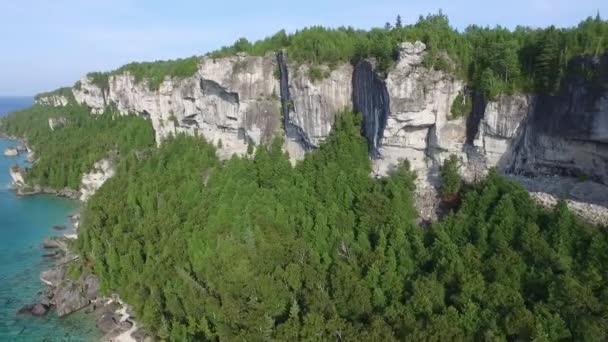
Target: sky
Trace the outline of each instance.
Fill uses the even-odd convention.
[[[364,29],[381,26],[388,21],[393,22],[399,13],[405,23],[414,23],[421,14],[435,13],[441,8],[453,26],[462,29],[470,24],[513,27],[520,25],[542,27],[552,25],[564,27],[575,25],[584,18],[595,15],[598,11],[608,14],[608,0],[418,0],[307,0],[303,1],[271,0],[217,0],[213,1],[193,0],[52,0],[0,0],[0,96],[30,95],[64,86],[69,86],[90,71],[107,71],[132,61],[147,61],[200,55],[233,42],[240,37],[256,40],[272,34],[281,29],[291,32],[306,26],[319,25],[335,27],[345,25]]]

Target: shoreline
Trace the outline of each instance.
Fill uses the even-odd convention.
[[[95,324],[96,328],[102,334],[101,341],[114,342],[127,342],[148,340],[148,335],[136,322],[130,306],[122,301],[118,295],[113,293],[108,297],[99,294],[100,282],[96,275],[89,271],[82,272],[78,279],[73,279],[69,273],[70,265],[81,257],[70,249],[70,242],[78,239],[78,230],[80,223],[80,211],[82,207],[81,195],[80,191],[68,188],[59,190],[48,187],[31,186],[16,180],[13,174],[14,170],[10,170],[12,180],[9,190],[19,197],[42,195],[49,195],[78,201],[80,208],[75,212],[69,215],[70,225],[65,232],[58,236],[45,238],[41,243],[40,248],[50,252],[41,257],[52,261],[53,265],[40,273],[38,280],[46,286],[41,295],[30,304],[21,308],[16,314],[27,314],[37,317],[44,317],[53,310],[60,319],[74,313],[83,311],[88,315],[92,314]],[[9,140],[26,147],[28,156],[33,156],[33,151],[29,148],[25,139],[10,136],[0,133],[0,139]],[[18,164],[18,172],[24,172],[23,168]],[[28,158],[29,163],[36,162]]]

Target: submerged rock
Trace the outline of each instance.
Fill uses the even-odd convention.
[[[15,148],[6,148],[4,151],[4,155],[7,156],[15,156],[19,155],[19,151]]]
[[[48,311],[48,307],[40,303],[38,303],[34,305],[30,311],[32,315],[37,316],[45,316]]]
[[[40,317],[46,315],[49,309],[49,306],[46,306],[40,303],[26,305],[20,309],[17,313],[18,315],[22,315],[29,314],[31,315]]]

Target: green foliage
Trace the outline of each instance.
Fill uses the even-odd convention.
[[[461,161],[457,156],[452,154],[445,160],[443,164],[440,168],[440,172],[441,182],[440,193],[444,201],[448,202],[453,200],[458,194],[461,190],[462,186],[462,180],[459,173],[460,165]]]
[[[83,272],[83,267],[82,263],[78,260],[74,261],[72,261],[69,265],[66,271],[67,276],[71,279],[75,281],[76,281],[82,276]]]
[[[86,205],[77,249],[101,277],[103,289],[119,291],[125,300],[133,305],[141,322],[157,336],[169,340],[333,340],[338,336],[344,340],[472,340],[485,338],[507,340],[547,339],[606,340],[608,311],[607,298],[608,237],[605,231],[588,227],[574,219],[562,203],[552,213],[538,209],[524,189],[491,172],[487,179],[463,194],[461,208],[427,230],[416,227],[412,193],[414,176],[406,164],[384,179],[369,178],[371,167],[365,141],[360,134],[360,117],[345,112],[338,117],[335,131],[319,149],[307,155],[304,161],[292,168],[277,139],[271,146],[259,146],[253,157],[233,158],[222,163],[216,158],[214,147],[199,138],[177,135],[143,158],[131,154],[119,165],[116,176],[108,181]],[[457,174],[457,160],[451,157],[442,169],[444,180]],[[447,189],[445,194],[454,194],[460,186],[460,178]]]
[[[466,94],[459,93],[454,100],[451,107],[451,115],[449,119],[455,119],[468,116],[472,111],[473,107],[472,103],[472,99],[470,95]]]
[[[229,56],[242,52],[258,56],[286,48],[290,59],[298,63],[308,63],[314,65],[325,64],[331,66],[364,58],[376,58],[379,73],[387,73],[394,64],[400,43],[421,41],[427,45],[427,51],[423,63],[426,67],[451,73],[467,81],[471,88],[478,90],[489,98],[493,98],[502,93],[511,93],[516,91],[555,92],[567,76],[573,74],[568,65],[574,57],[582,55],[597,56],[608,52],[608,22],[598,17],[585,19],[577,27],[559,29],[552,27],[541,29],[519,27],[512,31],[499,26],[493,28],[470,26],[461,33],[450,26],[448,18],[441,12],[422,17],[414,25],[404,25],[399,18],[394,26],[390,25],[365,31],[346,27],[331,29],[320,27],[305,28],[289,35],[282,31],[271,37],[252,43],[241,37],[234,45],[209,53],[214,58]],[[576,72],[585,74],[593,70],[580,70]]]
[[[135,83],[148,82],[149,89],[153,90],[157,90],[162,82],[167,78],[183,79],[192,76],[197,72],[200,59],[199,57],[195,56],[188,58],[164,61],[146,62],[136,62],[125,65],[111,72],[94,72],[87,75],[91,80],[93,84],[97,85],[100,89],[109,89],[109,77],[113,75],[117,75],[125,73],[130,73],[135,79]]]
[[[309,68],[308,75],[309,79],[313,82],[316,82],[328,77],[329,77],[329,72],[326,71],[317,66],[312,66]]]
[[[109,77],[113,74],[109,72],[92,72],[87,74],[87,77],[92,81],[90,82],[98,87],[103,91],[105,91],[109,89]]]
[[[32,185],[47,186],[56,189],[67,187],[78,190],[82,174],[91,170],[94,163],[108,156],[110,152],[119,156],[126,154],[132,150],[154,146],[154,135],[150,123],[139,117],[127,116],[118,116],[108,112],[102,115],[92,116],[89,108],[81,106],[70,105],[65,107],[34,106],[24,110],[16,112],[2,119],[1,127],[4,132],[12,136],[24,137],[36,153],[37,160],[28,171],[26,175],[26,181]],[[49,118],[65,118],[68,122],[67,127],[52,131],[49,126]]]

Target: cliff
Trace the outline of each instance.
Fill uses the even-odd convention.
[[[553,175],[590,179],[600,186],[608,185],[608,93],[607,58],[580,58],[572,61],[574,67],[578,65],[597,70],[598,79],[570,78],[556,95],[517,94],[500,96],[489,101],[473,93],[473,111],[466,117],[451,119],[451,106],[458,95],[468,93],[465,82],[448,73],[425,67],[423,62],[426,48],[422,42],[402,43],[396,65],[384,77],[375,72],[373,60],[362,60],[354,65],[320,66],[323,77],[316,79],[310,78],[311,65],[291,63],[285,50],[259,57],[244,54],[223,58],[202,57],[197,71],[193,76],[181,79],[167,77],[156,90],[151,90],[147,81],[139,82],[128,72],[110,76],[107,88],[96,85],[90,77],[81,78],[78,88],[71,89],[75,100],[90,107],[93,113],[100,113],[110,105],[123,114],[136,113],[151,119],[159,145],[168,136],[180,132],[199,135],[218,145],[220,157],[228,158],[233,154],[245,154],[249,145],[266,144],[278,135],[285,138],[284,148],[294,160],[301,159],[305,152],[318,147],[332,129],[337,113],[345,109],[353,109],[362,113],[364,129],[376,175],[384,175],[406,158],[418,173],[419,189],[432,192],[437,183],[437,168],[450,153],[459,156],[463,164],[462,173],[469,181],[479,178],[493,166],[505,173],[535,177]],[[63,106],[62,100],[40,97],[37,103]]]

